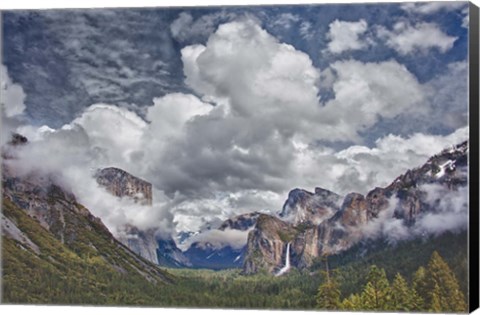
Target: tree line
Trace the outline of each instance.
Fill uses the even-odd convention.
[[[326,281],[319,286],[316,298],[316,308],[327,310],[374,311],[418,311],[441,312],[467,312],[467,306],[464,295],[460,289],[457,279],[448,265],[438,253],[434,251],[427,266],[420,266],[414,274],[410,283],[398,272],[391,283],[387,277],[385,270],[374,265],[371,266],[364,287],[360,292],[351,294],[347,297],[342,299],[339,282],[326,271]]]

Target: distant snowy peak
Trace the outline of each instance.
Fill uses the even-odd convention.
[[[159,265],[164,266],[177,268],[186,267],[192,267],[192,264],[182,251],[178,248],[175,242],[171,237],[167,239],[157,239],[158,248],[157,249],[157,253],[158,261]]]
[[[445,149],[441,152],[429,158],[427,162],[420,167],[409,170],[395,179],[386,189],[396,189],[396,190],[413,185],[417,186],[423,184],[427,184],[436,182],[456,185],[461,184],[466,184],[468,168],[468,140],[457,145],[451,146]]]
[[[216,229],[210,229],[191,235],[187,248],[184,253],[192,263],[192,265],[196,267],[216,269],[231,268],[238,268],[242,266],[249,233],[254,228],[261,213],[259,212],[252,212],[239,215],[226,220]]]
[[[260,212],[251,212],[253,213],[248,213],[239,215],[235,217],[228,219],[221,224],[219,228],[219,230],[233,229],[238,230],[244,231],[251,228],[255,225],[257,219],[260,214]]]

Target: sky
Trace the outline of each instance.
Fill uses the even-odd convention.
[[[21,149],[17,167],[26,173],[34,169],[56,174],[94,214],[100,217],[114,233],[121,233],[120,227],[127,223],[146,228],[157,228],[164,234],[197,230],[209,222],[252,211],[279,212],[290,191],[297,187],[312,191],[319,186],[343,195],[352,192],[366,193],[375,187],[385,186],[408,169],[422,165],[431,156],[446,147],[468,139],[468,64],[467,59],[468,7],[466,2],[439,3],[337,4],[328,5],[133,9],[94,9],[30,11],[3,11],[2,16],[2,145],[13,130],[29,137],[30,145]],[[96,169],[110,166],[119,167],[152,183],[154,187],[154,205],[150,208],[108,195],[92,178]]]

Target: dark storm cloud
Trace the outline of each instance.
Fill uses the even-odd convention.
[[[257,189],[286,189],[287,183],[280,181],[293,158],[291,148],[288,144],[282,145],[280,139],[275,139],[274,130],[269,128],[268,122],[261,120],[252,120],[232,118],[211,119],[213,117],[199,117],[188,126],[186,139],[170,144],[169,149],[162,157],[163,161],[172,167],[167,168],[159,167],[152,171],[159,174],[159,185],[167,192],[183,191],[183,193],[202,194],[209,191],[220,190]]]

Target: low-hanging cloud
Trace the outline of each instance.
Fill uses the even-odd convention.
[[[468,200],[468,186],[461,186],[457,189],[452,190],[445,186],[437,183],[420,185],[417,189],[423,193],[425,197],[424,202],[430,206],[430,209],[421,213],[417,216],[412,224],[408,224],[404,219],[394,217],[394,212],[399,201],[396,197],[390,198],[388,208],[379,213],[379,216],[365,225],[358,228],[357,234],[370,239],[382,238],[393,244],[399,241],[407,240],[419,237],[436,236],[440,235],[446,232],[451,232],[455,233],[463,231],[468,228],[469,213]]]
[[[190,247],[192,243],[197,243],[199,247],[204,247],[208,245],[216,249],[219,249],[228,246],[236,250],[243,248],[247,244],[248,236],[250,230],[243,231],[232,229],[221,230],[213,229],[196,235],[190,238],[187,243],[183,245],[186,248]]]
[[[430,184],[421,186],[419,189],[427,193],[427,202],[435,205],[432,212],[425,214],[418,219],[414,227],[416,233],[420,235],[424,233],[438,235],[443,233],[446,231],[459,231],[467,228],[469,215],[468,188],[467,186],[461,187],[457,190],[450,190],[446,187],[441,185]]]
[[[19,176],[24,176],[32,173],[43,174],[51,174],[62,187],[73,192],[79,201],[84,205],[96,216],[100,217],[112,233],[119,235],[125,225],[133,225],[141,229],[156,228],[162,235],[169,235],[173,229],[173,217],[170,212],[169,201],[160,191],[154,190],[153,206],[149,206],[138,204],[132,198],[126,197],[122,198],[111,195],[105,188],[100,186],[94,177],[95,171],[104,161],[105,156],[99,153],[98,147],[92,145],[91,140],[83,128],[77,125],[69,129],[63,129],[52,131],[47,131],[35,141],[30,141],[27,145],[16,148],[17,159],[4,161],[14,169]]]

